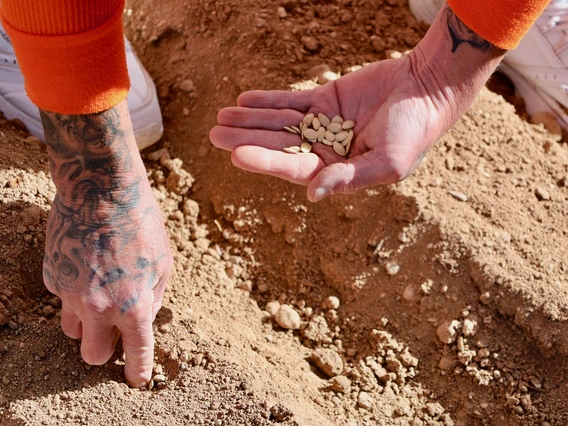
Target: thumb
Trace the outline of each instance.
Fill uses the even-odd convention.
[[[382,160],[377,151],[369,151],[345,162],[340,162],[329,165],[320,171],[310,182],[307,191],[308,199],[313,202],[317,202],[330,195],[338,193],[350,193],[374,185],[394,182],[398,180],[392,168],[387,166]]]

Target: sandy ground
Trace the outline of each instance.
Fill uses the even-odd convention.
[[[314,425],[567,425],[568,283],[567,279],[568,147],[564,141],[517,115],[523,105],[497,77],[492,85],[500,94],[484,89],[471,109],[438,144],[411,178],[399,184],[333,197],[315,205],[307,201],[305,189],[271,178],[242,172],[231,165],[228,154],[212,147],[207,136],[219,108],[234,104],[238,93],[251,88],[274,89],[306,87],[315,84],[312,67],[325,64],[337,74],[412,48],[428,28],[411,17],[404,0],[337,0],[332,2],[227,0],[223,1],[129,0],[125,14],[126,32],[157,84],[167,132],[159,144],[143,152],[152,186],[163,210],[175,256],[175,270],[155,325],[157,381],[151,391],[132,390],[123,381],[121,348],[104,367],[90,367],[80,360],[79,342],[66,338],[59,329],[60,301],[44,290],[41,275],[45,222],[54,193],[44,148],[15,123],[0,122],[0,425]],[[292,309],[299,316],[300,328],[292,331],[281,317]]]

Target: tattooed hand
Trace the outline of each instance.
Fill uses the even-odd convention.
[[[412,172],[432,146],[463,114],[504,55],[504,51],[493,46],[466,27],[447,6],[441,11],[425,37],[412,53],[396,60],[378,62],[310,91],[291,92],[273,91],[268,92],[254,91],[242,94],[237,101],[239,107],[222,109],[218,115],[219,126],[212,130],[210,137],[215,146],[232,151],[232,160],[235,165],[249,171],[268,174],[308,186],[308,199],[317,201],[333,193],[351,192],[372,185],[395,182],[404,178]],[[300,144],[298,136],[281,130],[284,126],[297,125],[307,112],[322,112],[331,117],[338,115],[355,121],[355,137],[347,160],[321,144],[314,144],[312,152],[308,154],[292,155],[281,151],[284,147]]]
[[[153,343],[152,322],[161,305],[162,297],[172,266],[172,258],[160,211],[153,197],[133,135],[126,100],[116,107],[98,114],[86,115],[64,115],[41,111],[51,165],[51,175],[57,187],[57,193],[52,205],[47,227],[43,274],[47,288],[62,299],[61,328],[71,338],[82,338],[81,353],[87,363],[97,365],[104,364],[112,356],[116,342],[121,334],[126,362],[124,376],[133,387],[143,386],[150,378],[153,362]]]

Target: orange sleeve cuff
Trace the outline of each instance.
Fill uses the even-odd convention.
[[[551,0],[478,0],[474,1],[454,0],[446,0],[449,6],[462,22],[477,34],[497,47],[508,50],[515,48]]]
[[[9,35],[20,67],[22,71],[28,96],[40,108],[48,111],[66,114],[87,114],[99,112],[115,106],[127,96],[130,84],[126,63],[122,17],[124,0],[99,0],[86,2],[82,0],[50,0],[54,3],[60,3],[67,13],[58,14],[57,7],[49,11],[52,15],[32,12],[26,7],[30,0],[2,0],[2,24]],[[107,16],[98,9],[98,13],[85,17],[86,11],[81,10],[80,4],[101,5],[103,2],[106,6]],[[77,16],[70,15],[67,5],[73,1],[77,4]],[[45,0],[36,1],[37,5]]]

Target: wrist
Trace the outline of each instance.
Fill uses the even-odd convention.
[[[136,144],[125,100],[115,107],[97,114],[77,115],[67,115],[41,111],[41,116],[46,138],[46,143],[51,164],[51,174],[61,199],[68,203],[91,198],[104,194],[120,193],[128,190],[135,184],[146,180],[145,170]]]
[[[425,88],[434,101],[450,104],[452,116],[448,119],[453,123],[462,115],[494,71],[504,56],[506,51],[491,44],[476,34],[461,22],[451,9],[445,6],[439,13],[425,36],[410,55],[413,72],[419,81],[423,82]]]

